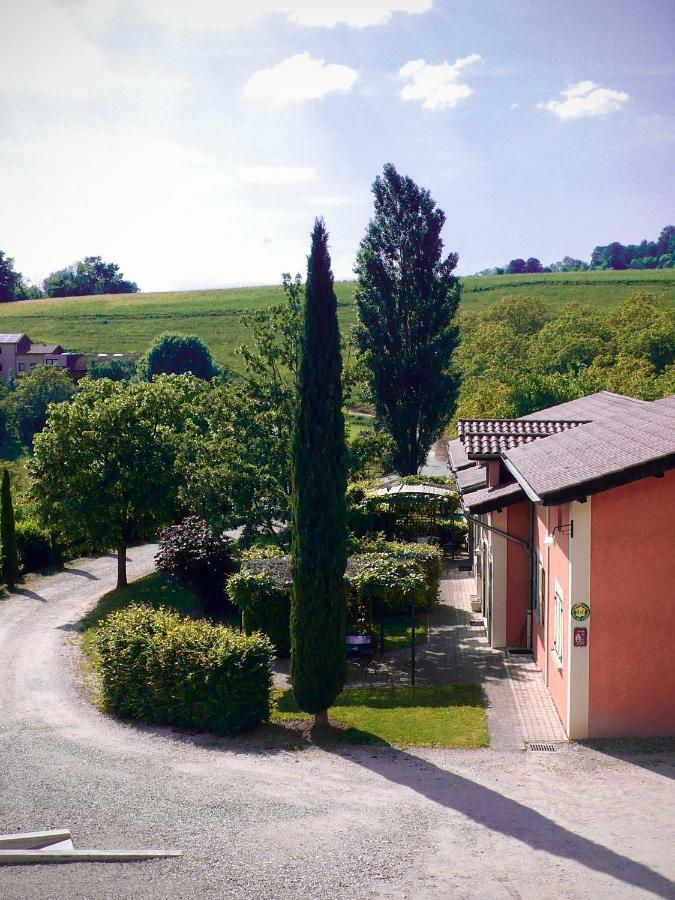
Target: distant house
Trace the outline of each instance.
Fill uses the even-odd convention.
[[[139,354],[87,354],[67,352],[58,344],[49,344],[33,343],[27,335],[22,333],[0,333],[0,376],[5,383],[13,376],[17,378],[29,373],[35,366],[59,366],[65,369],[75,382],[87,374],[89,363],[93,359],[106,359],[110,358],[137,359]]]
[[[604,391],[514,420],[459,421],[457,439],[449,443],[450,463],[472,531],[476,585],[492,646],[531,650],[570,738],[675,735],[675,670],[672,645],[675,607],[675,395],[652,403]]]

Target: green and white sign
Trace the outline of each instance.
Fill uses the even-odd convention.
[[[586,603],[578,602],[571,607],[571,616],[575,621],[582,622],[589,618],[590,612],[590,607]]]

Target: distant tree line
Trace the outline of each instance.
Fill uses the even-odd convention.
[[[134,282],[124,279],[117,264],[103,261],[100,256],[90,256],[48,275],[40,286],[32,283],[14,269],[14,259],[8,256],[0,249],[0,302],[5,302],[45,297],[62,297],[135,293],[139,291],[138,285]]]
[[[618,270],[632,269],[637,270],[675,267],[675,226],[667,225],[662,230],[656,242],[644,240],[639,244],[624,245],[619,242],[596,246],[592,251],[590,263],[567,256],[559,261],[543,266],[540,260],[534,257],[512,259],[506,266],[481,270],[478,275],[506,275],[613,269]]]

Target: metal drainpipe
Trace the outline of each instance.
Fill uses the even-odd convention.
[[[511,534],[493,526],[484,523],[479,519],[470,515],[463,510],[462,513],[467,520],[475,523],[482,527],[518,544],[524,549],[528,557],[528,597],[526,621],[526,630],[527,650],[532,649],[532,626],[533,604],[533,577],[534,573],[533,560],[533,554],[532,550],[534,533],[534,506],[530,503],[530,541],[525,541]]]

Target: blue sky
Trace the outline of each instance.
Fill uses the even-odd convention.
[[[446,214],[445,245],[460,254],[460,273],[468,274],[518,256],[538,256],[545,264],[568,254],[588,259],[594,244],[652,238],[675,217],[673,198],[675,43],[675,4],[670,0],[585,0],[247,0],[4,0],[0,55],[0,248],[16,259],[16,267],[33,280],[88,254],[114,261],[146,291],[278,282],[282,271],[303,270],[314,215],[326,216],[336,277],[347,279],[372,208],[370,184],[388,160],[429,190]]]

